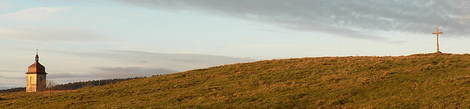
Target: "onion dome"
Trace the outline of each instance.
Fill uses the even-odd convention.
[[[39,58],[38,54],[36,54],[35,61],[33,64],[28,67],[28,72],[25,74],[47,74],[45,71],[45,67],[39,63]]]

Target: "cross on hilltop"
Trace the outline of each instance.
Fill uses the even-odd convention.
[[[436,28],[436,32],[432,34],[436,34],[436,45],[437,43],[436,47],[437,45],[437,49],[436,53],[441,53],[443,52],[440,52],[439,45],[439,34],[443,34],[443,32],[439,32],[439,28]]]

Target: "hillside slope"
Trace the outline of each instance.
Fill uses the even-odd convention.
[[[331,107],[354,108],[382,108],[386,107],[405,108],[430,107],[437,108],[470,107],[470,55],[447,55],[424,54],[420,55],[393,57],[334,57],[306,58],[271,60],[221,66],[141,79],[126,81],[110,85],[95,87],[90,87],[71,92],[49,93],[45,92],[37,93],[0,93],[0,107],[19,108],[28,108],[32,107],[45,108],[58,107],[62,108],[113,107],[137,107],[172,108],[257,108],[265,107],[274,108],[290,108],[294,107],[305,108]]]

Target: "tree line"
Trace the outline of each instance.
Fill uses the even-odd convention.
[[[145,77],[135,77],[131,78],[127,78],[113,79],[95,80],[87,81],[74,82],[63,84],[56,84],[55,82],[51,81],[47,81],[47,89],[45,90],[73,90],[86,87],[99,86],[111,84],[114,84],[123,81],[136,79],[147,78]],[[0,93],[11,92],[20,92],[25,91],[25,87],[16,87],[18,88],[14,88],[8,89],[0,90]],[[152,75],[155,76],[161,76],[159,75]]]

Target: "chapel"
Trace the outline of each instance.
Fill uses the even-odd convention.
[[[39,63],[39,57],[38,53],[36,53],[35,60],[35,62],[31,65],[28,67],[28,71],[26,74],[26,92],[37,92],[42,91],[46,89],[46,77],[47,73],[45,71],[45,67]]]

